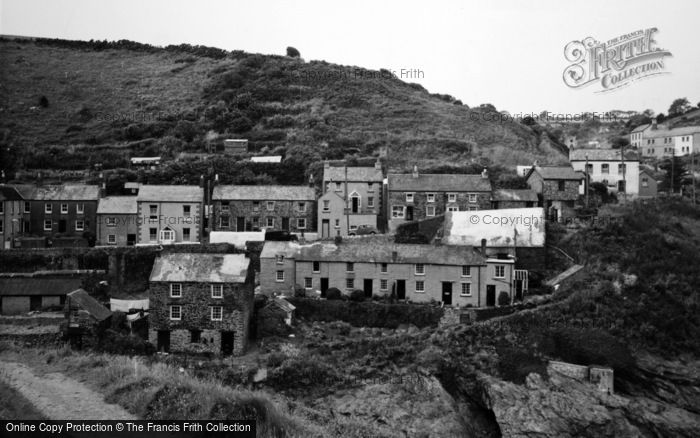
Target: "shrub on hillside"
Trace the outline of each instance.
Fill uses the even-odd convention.
[[[555,355],[565,361],[585,365],[607,365],[618,371],[634,366],[634,360],[627,345],[605,331],[597,328],[589,329],[581,329],[569,327],[564,327],[553,330],[552,334]]]
[[[325,295],[327,300],[340,300],[342,299],[342,295],[341,291],[337,288],[332,287],[327,290]]]
[[[136,336],[125,334],[110,329],[106,330],[102,339],[98,346],[98,351],[114,354],[127,355],[151,355],[155,353],[155,347],[150,343]]]

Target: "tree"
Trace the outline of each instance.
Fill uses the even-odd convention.
[[[654,115],[654,111],[651,109],[647,109],[642,112],[642,115],[648,118],[652,118]]]
[[[287,56],[294,58],[298,58],[300,57],[300,53],[296,48],[289,46],[286,50]]]
[[[666,115],[665,117],[664,113],[659,113],[656,117],[656,119],[658,123],[663,123],[666,119]]]
[[[691,109],[691,106],[687,98],[679,98],[675,99],[669,108],[668,113],[668,117],[673,117],[681,115]]]
[[[620,136],[613,139],[611,144],[613,149],[619,149],[623,147],[628,147],[630,144],[629,138]]]
[[[525,116],[527,117],[522,118],[521,123],[527,126],[532,126],[536,124],[537,123],[534,118],[530,116]]]
[[[659,164],[659,168],[665,171],[666,173],[661,185],[666,190],[672,191],[674,193],[679,192],[683,184],[683,181],[687,175],[687,169],[683,159],[678,156],[673,156],[672,158],[668,158]]]

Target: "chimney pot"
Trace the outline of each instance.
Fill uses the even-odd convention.
[[[481,252],[482,256],[486,257],[486,246],[487,240],[485,239],[481,239]]]
[[[414,165],[413,170],[413,174],[412,172],[413,178],[418,178],[419,175],[417,165]]]

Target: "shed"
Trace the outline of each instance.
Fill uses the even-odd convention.
[[[3,274],[0,278],[0,313],[9,315],[25,313],[63,305],[68,293],[80,287],[83,279],[79,276],[55,275],[40,275],[32,273],[26,274]]]

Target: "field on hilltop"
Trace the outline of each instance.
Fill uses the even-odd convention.
[[[470,108],[448,95],[431,94],[420,85],[405,83],[383,72],[283,56],[262,55],[185,45],[160,48],[129,42],[76,42],[57,40],[4,40],[0,40],[0,130],[8,169],[41,168],[82,169],[99,162],[106,168],[126,167],[129,156],[160,155],[171,158],[181,151],[205,152],[209,143],[220,144],[223,138],[248,138],[253,152],[280,154],[306,167],[319,160],[386,156],[392,169],[403,170],[417,164],[424,168],[448,164],[516,165],[534,162],[555,163],[565,159],[558,146],[545,134],[516,122],[501,121],[492,105]]]

